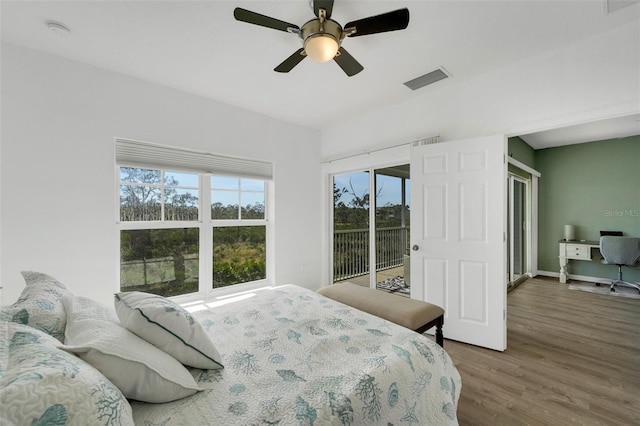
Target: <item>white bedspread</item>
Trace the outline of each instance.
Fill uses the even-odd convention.
[[[268,424],[291,425],[366,425],[457,424],[456,409],[461,387],[460,376],[447,353],[427,337],[299,287],[291,285],[256,291],[254,296],[236,302],[193,313],[211,335],[222,357],[225,368],[221,370],[192,370],[194,378],[211,388],[186,398],[166,404],[151,404],[132,402],[134,421],[140,425],[247,425]]]

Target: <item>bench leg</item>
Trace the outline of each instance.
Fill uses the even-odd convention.
[[[444,340],[443,333],[444,315],[442,315],[437,318],[415,330],[417,333],[422,334],[435,326],[436,327],[436,331],[435,335],[436,339],[436,343],[442,347]]]
[[[443,329],[442,331],[444,320],[443,316],[441,316],[437,319],[436,330],[436,343],[442,347],[443,347],[443,343],[444,339],[443,334]]]

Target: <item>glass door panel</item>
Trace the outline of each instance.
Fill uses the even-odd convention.
[[[513,267],[512,271],[514,280],[518,278],[525,273],[525,242],[526,238],[525,231],[525,190],[525,183],[518,181],[514,181],[514,192],[513,196],[514,200],[513,223],[514,223],[513,246]]]
[[[529,271],[528,258],[528,222],[527,181],[512,175],[508,178],[509,183],[508,202],[509,207],[508,218],[508,259],[507,266],[508,272],[507,276],[510,284],[515,282]]]
[[[410,192],[409,177],[409,164],[397,166],[375,170],[375,225],[375,251],[376,267],[375,282],[378,289],[410,296],[409,227]]]
[[[333,175],[333,282],[348,281],[369,287],[370,277],[370,248],[369,220],[370,210],[369,206],[370,198],[370,175],[368,171],[362,171],[337,175]]]

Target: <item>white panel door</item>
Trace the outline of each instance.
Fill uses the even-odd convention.
[[[506,245],[505,241],[506,221],[506,166],[505,162],[506,138],[500,135],[488,137],[448,142],[413,147],[411,153],[411,240],[413,245],[411,255],[412,297],[442,306],[445,310],[444,337],[497,350],[506,350]]]

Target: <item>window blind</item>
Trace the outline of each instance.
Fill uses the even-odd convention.
[[[265,161],[220,155],[207,152],[130,140],[122,139],[115,139],[116,164],[120,166],[139,167],[179,171],[185,171],[242,177],[269,180],[273,178],[273,163]]]

